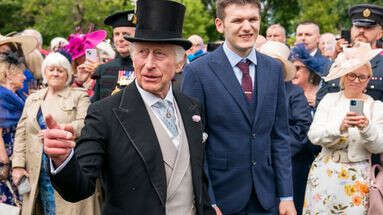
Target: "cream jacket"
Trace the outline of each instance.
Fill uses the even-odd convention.
[[[37,114],[40,106],[44,117],[49,114],[60,124],[71,124],[77,136],[79,135],[81,130],[84,125],[84,121],[90,101],[87,93],[83,89],[67,87],[58,93],[54,98],[44,101],[48,89],[43,89],[29,96],[26,101],[23,112],[17,127],[14,146],[14,151],[12,161],[13,168],[18,167],[25,168],[29,175],[29,179],[31,186],[31,193],[23,195],[23,202],[22,215],[32,215],[38,194],[38,184],[40,173],[42,160],[43,146],[43,142],[39,135],[41,130],[37,120]],[[100,214],[100,207],[93,195],[87,199],[74,204],[64,201],[55,191],[56,211],[57,215],[78,215],[83,214],[87,215]]]
[[[369,119],[369,125],[362,130],[355,127],[349,128],[348,131],[342,134],[340,132],[340,127],[343,120],[350,108],[350,99],[346,99],[342,91],[337,93],[330,93],[325,96],[319,104],[312,123],[308,133],[308,137],[313,144],[323,146],[322,153],[333,153],[336,151],[344,151],[347,159],[351,162],[356,162],[370,159],[369,158],[372,153],[383,153],[383,103],[379,101],[374,101],[369,95],[364,102],[363,114]]]

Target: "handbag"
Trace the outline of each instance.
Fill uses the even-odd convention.
[[[3,203],[0,203],[0,214],[15,215],[20,215],[21,207],[21,206],[15,194],[9,181],[8,180],[5,182],[7,186],[10,190],[15,200],[17,206],[15,206]]]

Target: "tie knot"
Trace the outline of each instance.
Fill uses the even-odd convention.
[[[249,71],[249,66],[251,62],[249,60],[246,59],[241,61],[237,64],[237,66],[243,73],[248,73]]]

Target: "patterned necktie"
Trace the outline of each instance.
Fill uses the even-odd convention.
[[[159,100],[159,101],[152,105],[153,109],[160,117],[160,118],[165,125],[168,129],[172,135],[172,138],[177,136],[178,134],[178,130],[176,125],[176,121],[175,112],[171,101],[163,100]]]
[[[251,78],[249,72],[249,66],[251,62],[249,60],[245,60],[238,63],[237,66],[241,71],[242,73],[242,83],[241,83],[244,94],[247,99],[247,101],[251,104],[253,100],[253,86]]]

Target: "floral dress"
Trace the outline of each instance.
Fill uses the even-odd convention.
[[[12,156],[13,148],[14,137],[16,130],[16,126],[14,126],[10,128],[3,128],[2,136],[5,146],[8,157]],[[4,181],[0,181],[0,202],[3,203],[12,205],[16,206],[16,203],[14,198],[11,192],[8,187]],[[11,183],[12,182],[12,178],[11,174],[9,174],[8,179]],[[14,193],[18,189],[14,185],[13,187]],[[20,196],[15,193],[17,197],[20,202]]]
[[[327,94],[323,99],[319,105],[312,124],[308,133],[309,140],[314,144],[322,146],[322,150],[313,163],[310,169],[307,182],[303,210],[303,215],[360,215],[367,214],[368,208],[368,197],[370,181],[370,164],[369,159],[372,153],[378,154],[383,152],[383,103],[379,101],[375,101],[367,95],[364,101],[363,114],[369,119],[369,125],[363,129],[359,129],[356,127],[351,127],[344,133],[340,133],[340,126],[346,113],[350,111],[350,104],[351,100],[345,97],[342,91],[340,92]]]
[[[330,155],[324,153],[320,153],[313,163],[309,173],[306,190],[303,214],[306,215],[331,215],[329,214],[360,215],[367,214],[369,183],[369,162],[367,161],[344,163],[334,162]]]

